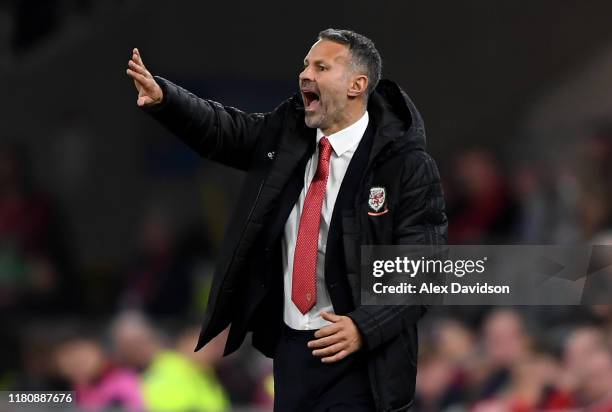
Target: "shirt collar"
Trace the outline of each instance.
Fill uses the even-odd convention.
[[[348,150],[357,146],[361,139],[367,127],[369,120],[367,109],[361,118],[347,127],[339,131],[328,136],[327,137],[335,153],[338,157],[345,153]],[[320,128],[317,128],[316,139],[317,146],[324,134]]]

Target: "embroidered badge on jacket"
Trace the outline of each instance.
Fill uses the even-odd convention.
[[[370,209],[368,212],[368,215],[373,216],[379,216],[387,213],[388,211],[386,200],[386,189],[383,187],[371,187],[368,201],[368,205]]]

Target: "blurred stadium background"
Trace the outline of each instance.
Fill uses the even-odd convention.
[[[600,0],[585,1],[343,2],[173,2],[133,0],[0,0],[0,335],[0,390],[78,390],[80,407],[187,411],[272,409],[271,362],[254,351],[247,340],[236,354],[221,359],[224,334],[198,354],[192,351],[206,300],[217,249],[240,184],[241,174],[200,159],[137,108],[135,87],[124,72],[133,47],[138,47],[149,70],[206,97],[250,111],[268,111],[295,91],[301,62],[319,30],[329,27],[351,28],[374,39],[383,57],[383,75],[397,81],[415,101],[427,124],[430,149],[443,174],[452,243],[543,244],[608,243],[612,242],[612,2]],[[612,307],[458,307],[437,309],[422,322],[416,411],[503,411],[564,410],[612,411]]]

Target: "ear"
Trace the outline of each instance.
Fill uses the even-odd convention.
[[[369,82],[367,76],[363,75],[357,75],[353,77],[353,78],[349,86],[348,93],[348,97],[357,97],[365,93]]]

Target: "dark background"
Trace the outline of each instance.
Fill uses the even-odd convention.
[[[242,174],[200,159],[137,108],[135,87],[125,72],[133,47],[138,47],[147,68],[195,93],[249,111],[267,111],[295,92],[302,60],[320,30],[330,27],[353,29],[373,39],[383,58],[383,76],[397,81],[412,98],[426,121],[429,151],[437,161],[444,180],[452,242],[542,243],[609,242],[611,224],[612,92],[612,5],[609,1],[317,2],[199,2],[51,0],[0,1],[0,307],[3,315],[2,388],[17,388],[28,383],[28,342],[44,334],[41,350],[51,354],[61,342],[86,335],[102,339],[112,319],[126,309],[139,309],[170,335],[198,322],[204,308],[215,254],[241,182]],[[596,334],[609,335],[611,320],[608,308],[532,308],[527,312],[511,310],[536,330],[551,327],[557,334],[523,333],[531,341],[548,341],[556,366],[570,370],[563,355],[570,335],[585,325],[597,325]],[[269,364],[250,352],[247,342],[234,362],[218,373],[234,405],[266,405],[249,391],[267,376]],[[480,308],[453,317],[474,339],[486,341],[485,325],[491,308]],[[458,403],[469,405],[496,395],[474,395],[485,383],[466,377]],[[447,386],[422,396],[425,410],[441,410]],[[576,404],[585,404],[585,389],[553,383]],[[445,359],[440,348],[425,352],[425,372]],[[241,387],[231,375],[246,364],[254,377]],[[443,312],[424,323],[424,337],[434,332],[436,321],[450,316]],[[41,380],[58,374],[53,363],[35,378]],[[116,346],[105,344],[104,354],[113,360]],[[520,386],[506,376],[504,388]],[[490,361],[486,350],[474,358]],[[612,365],[602,372],[606,377],[612,376]]]

